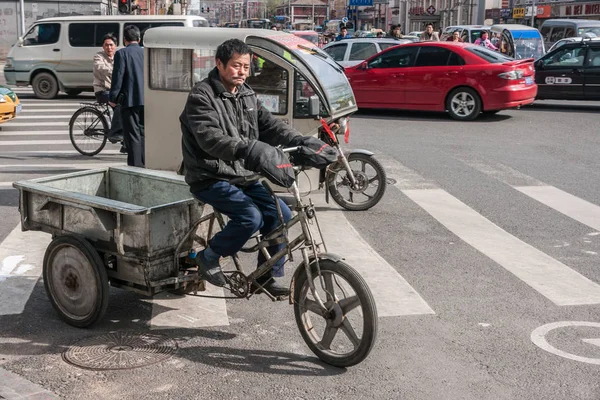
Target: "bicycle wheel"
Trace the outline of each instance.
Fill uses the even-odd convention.
[[[69,133],[70,139],[75,149],[83,155],[92,156],[98,154],[105,147],[107,140],[106,132],[108,132],[108,124],[105,117],[100,110],[90,107],[84,107],[75,112],[69,123]]]
[[[351,211],[363,211],[372,207],[378,203],[384,195],[386,188],[386,175],[385,170],[379,161],[373,156],[360,153],[351,153],[348,157],[348,162],[355,178],[356,186],[353,188],[344,168],[340,163],[338,167],[328,175],[327,183],[328,189],[334,201],[342,207]]]
[[[309,347],[322,361],[337,367],[348,367],[362,362],[369,354],[375,342],[377,330],[377,313],[374,299],[369,288],[364,280],[353,268],[341,261],[337,262],[327,259],[320,259],[319,264],[325,287],[323,288],[318,274],[315,261],[311,264],[312,278],[318,294],[330,311],[323,310],[314,298],[304,268],[297,278],[294,287],[294,310],[296,322],[303,338]]]

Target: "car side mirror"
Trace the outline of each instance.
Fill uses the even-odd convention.
[[[543,69],[544,65],[543,61],[541,60],[539,60],[535,62],[535,65],[534,63],[536,69]]]
[[[310,117],[318,117],[320,114],[320,101],[318,96],[317,95],[313,95],[309,97],[308,108],[308,112]]]
[[[21,47],[24,45],[24,41],[23,37],[19,37],[18,40],[18,46]]]
[[[361,63],[358,68],[360,70],[367,70],[368,68],[368,63],[365,61]]]

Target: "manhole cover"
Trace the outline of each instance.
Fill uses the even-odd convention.
[[[389,185],[394,185],[398,182],[395,179],[391,178],[386,178],[386,183]]]
[[[62,354],[63,360],[75,366],[92,370],[111,370],[132,369],[164,361],[173,355],[177,349],[177,342],[165,336],[156,334],[145,334],[113,332],[99,336],[84,339],[74,344]]]

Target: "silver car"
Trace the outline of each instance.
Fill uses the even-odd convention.
[[[411,40],[402,39],[398,40],[389,38],[357,38],[355,39],[346,39],[330,43],[323,48],[334,60],[344,67],[348,67],[356,65],[385,49],[389,47],[412,42]]]

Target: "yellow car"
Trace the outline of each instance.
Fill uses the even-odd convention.
[[[13,119],[18,115],[21,111],[22,106],[17,96],[10,88],[0,85],[0,124]]]

